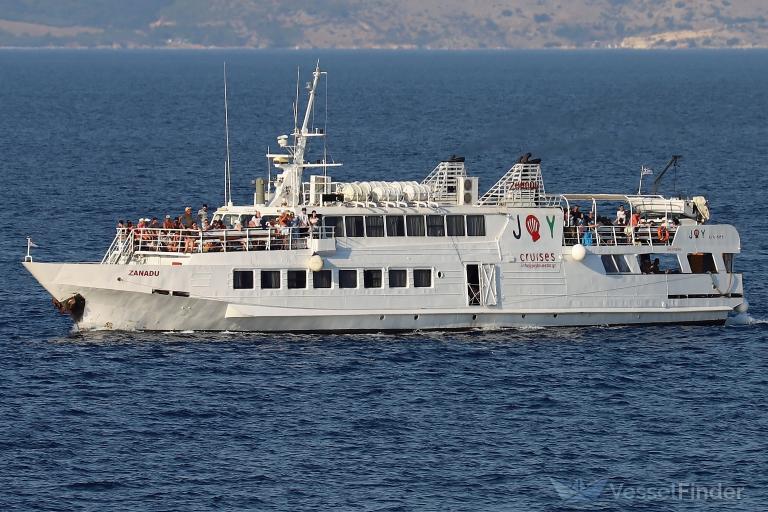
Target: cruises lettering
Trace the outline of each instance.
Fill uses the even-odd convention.
[[[129,276],[146,277],[159,277],[159,270],[129,270]]]
[[[554,252],[542,252],[538,253],[520,253],[520,261],[525,263],[530,262],[556,262],[556,256]]]

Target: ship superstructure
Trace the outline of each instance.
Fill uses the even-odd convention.
[[[340,165],[326,157],[307,163],[308,142],[325,136],[324,130],[310,126],[318,84],[324,73],[317,66],[308,88],[308,102],[300,127],[296,108],[293,133],[277,137],[279,151],[266,154],[276,174],[265,182],[257,179],[253,204],[235,205],[228,201],[212,217],[222,227],[207,230],[119,229],[101,263],[39,263],[28,257],[24,265],[52,296],[59,309],[70,313],[80,329],[276,331],[367,331],[494,328],[530,326],[724,322],[732,311],[746,311],[741,274],[734,271],[734,258],[741,251],[738,231],[731,225],[710,223],[706,200],[635,194],[547,194],[539,162],[523,157],[481,196],[478,178],[468,174],[463,157],[442,160],[422,181],[335,182],[327,171]]]

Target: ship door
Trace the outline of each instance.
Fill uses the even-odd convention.
[[[466,282],[468,305],[473,306],[491,306],[497,304],[496,281],[496,264],[466,264]]]

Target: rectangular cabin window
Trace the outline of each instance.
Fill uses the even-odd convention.
[[[320,271],[312,273],[313,277],[313,288],[317,289],[330,288],[332,287],[332,270],[320,270]]]
[[[389,269],[388,275],[389,279],[389,288],[403,288],[407,287],[407,270],[403,269]]]
[[[365,269],[364,272],[364,288],[382,288],[382,271],[379,269]]]
[[[445,219],[443,215],[427,215],[427,236],[445,236],[445,225],[444,223]]]
[[[612,274],[619,273],[615,263],[612,255],[602,255],[601,258],[604,268],[607,274]]]
[[[642,254],[638,256],[641,273],[646,274],[679,274],[681,271],[680,264],[677,256],[673,254],[664,253],[660,254]]]
[[[446,220],[447,232],[448,236],[465,236],[465,223],[463,215],[447,215]]]
[[[423,237],[426,233],[425,220],[423,215],[407,215],[406,220],[407,236]]]
[[[687,258],[691,268],[691,272],[695,274],[713,273],[717,272],[713,257],[711,253],[697,253],[693,254],[688,254]]]
[[[631,273],[631,270],[628,265],[624,256],[622,255],[602,255],[601,259],[607,274],[626,273]]]
[[[371,237],[384,237],[384,221],[382,216],[365,216],[366,232],[366,236]]]
[[[621,255],[614,255],[614,260],[618,269],[620,273],[630,273],[632,272],[626,260],[625,256]]]
[[[396,237],[405,236],[405,222],[403,216],[385,216],[386,222],[387,237]]]
[[[734,256],[736,256],[732,253],[723,253],[723,259],[726,273],[733,273],[733,268]]]
[[[357,270],[343,270],[339,270],[339,288],[357,288]]]
[[[364,216],[346,216],[345,219],[346,232],[346,236],[351,237],[364,237]]]
[[[233,270],[233,289],[254,289],[254,272],[251,270]]]
[[[280,276],[280,271],[276,270],[262,270],[260,274],[261,284],[261,289],[281,289]]]
[[[288,289],[303,289],[307,287],[307,281],[306,270],[289,270],[287,273],[287,285]]]
[[[466,220],[467,236],[485,236],[486,232],[485,227],[485,219],[483,215],[467,215]]]
[[[431,269],[414,269],[413,274],[414,283],[414,287],[432,287],[432,278]]]
[[[345,237],[344,221],[343,217],[337,216],[325,216],[323,219],[324,226],[334,228],[334,235],[337,237]]]

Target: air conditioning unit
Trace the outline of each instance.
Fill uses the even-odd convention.
[[[320,206],[322,203],[322,196],[331,192],[331,176],[311,175],[310,178],[309,205]]]
[[[468,177],[466,176],[458,178],[457,204],[462,205],[473,205],[477,203],[478,198],[479,178],[477,177]]]

